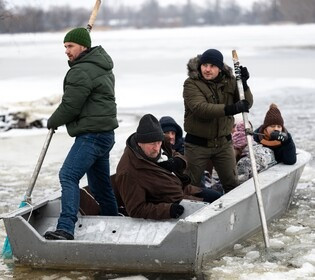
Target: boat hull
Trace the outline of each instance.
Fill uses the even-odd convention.
[[[2,217],[5,225],[8,237],[10,241],[16,264],[27,265],[35,267],[75,269],[96,269],[113,272],[153,272],[176,273],[198,273],[202,271],[203,263],[231,248],[235,243],[240,242],[261,228],[261,224],[253,180],[252,178],[211,204],[187,200],[181,201],[185,208],[184,215],[179,219],[173,219],[165,221],[159,221],[121,217],[87,216],[79,215],[75,231],[75,241],[55,241],[43,239],[43,234],[48,230],[55,230],[60,211],[60,194],[57,193],[35,204],[32,208],[28,206],[17,210]],[[293,166],[278,164],[259,174],[258,178],[260,183],[266,216],[268,222],[282,215],[288,208],[304,167],[310,159],[310,154],[303,151],[298,151],[298,162]]]

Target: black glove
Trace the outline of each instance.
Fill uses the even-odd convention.
[[[241,78],[243,86],[244,91],[246,91],[248,89],[247,80],[248,80],[250,76],[248,71],[246,67],[240,66],[241,76]]]
[[[159,162],[157,163],[159,166],[168,170],[171,172],[181,172],[184,168],[185,170],[186,165],[185,161],[182,159],[178,157],[174,157],[172,158],[171,158],[166,161]]]
[[[184,207],[183,206],[176,203],[172,203],[174,204],[171,204],[170,210],[170,214],[171,218],[175,218],[176,219],[183,214],[184,210]]]
[[[176,175],[180,180],[182,182],[183,188],[191,183],[191,179],[188,175],[179,173],[176,173]]]
[[[49,130],[53,128],[52,127],[48,119],[47,123],[47,127]]]
[[[53,129],[55,133],[55,131],[59,129],[57,128],[55,128],[47,126],[48,130]]]
[[[47,124],[47,128],[50,129],[48,130],[53,129],[54,131],[58,129],[54,127],[53,128],[50,122],[50,119],[48,119]]]
[[[224,109],[225,113],[226,116],[235,115],[242,112],[249,112],[249,102],[246,100],[244,99],[230,105],[226,105]]]
[[[288,137],[287,133],[276,130],[272,131],[274,132],[271,132],[270,136],[270,140],[279,140],[277,141],[285,142],[288,138]]]

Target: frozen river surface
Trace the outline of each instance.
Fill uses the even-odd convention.
[[[313,69],[315,64],[315,25],[303,25],[301,26],[282,26],[220,27],[155,30],[139,30],[95,32],[92,38],[96,44],[102,44],[112,56],[115,63],[116,89],[120,126],[116,131],[116,143],[111,155],[111,168],[113,174],[125,145],[126,138],[135,131],[140,116],[149,112],[159,118],[164,115],[171,115],[182,125],[183,116],[182,85],[186,75],[186,62],[192,57],[208,48],[219,48],[223,53],[227,64],[232,65],[231,50],[237,49],[241,62],[249,69],[251,76],[249,83],[254,94],[254,105],[248,117],[255,128],[262,122],[271,102],[278,104],[284,118],[286,127],[292,135],[297,147],[309,151],[314,157],[305,169],[295,194],[292,205],[285,215],[269,225],[272,250],[269,255],[265,255],[263,238],[260,233],[235,246],[234,250],[206,265],[204,272],[205,279],[315,279],[315,133],[315,78]],[[62,45],[63,33],[46,34],[0,35],[0,62],[10,66],[5,69],[0,67],[1,99],[0,110],[15,110],[19,108],[27,109],[32,114],[50,115],[51,107],[30,101],[60,95],[63,77],[67,67]],[[10,131],[0,134],[0,199],[0,213],[11,211],[17,208],[26,190],[48,130],[41,130]],[[116,279],[124,277],[128,279],[192,279],[192,276],[142,275],[109,275],[100,271],[65,271],[33,270],[26,268],[18,268],[0,261],[0,279]],[[59,189],[58,172],[69,148],[74,140],[65,133],[65,128],[60,128],[54,135],[33,193],[33,202]],[[0,243],[5,237],[5,232],[1,221],[0,234]],[[80,184],[85,184],[85,178]]]

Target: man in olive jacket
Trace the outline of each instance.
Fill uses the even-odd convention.
[[[243,112],[248,112],[253,103],[253,99],[252,94],[246,82],[249,77],[246,67],[241,67],[241,74],[246,100],[240,100],[236,80],[232,73],[232,69],[223,62],[223,56],[221,52],[215,49],[207,49],[203,54],[191,59],[188,64],[188,77],[184,84],[183,94],[185,110],[184,121],[184,129],[187,133],[185,139],[185,154],[188,163],[187,174],[192,178],[192,184],[199,186],[202,174],[211,160],[226,193],[236,187],[238,183],[235,157],[231,139],[231,134],[234,122],[234,115]]]
[[[183,174],[186,164],[184,157],[179,153],[174,152],[171,148],[170,144],[165,143],[162,129],[157,119],[152,114],[146,114],[141,119],[136,133],[133,133],[127,140],[126,147],[124,152],[116,169],[115,182],[115,191],[118,201],[122,201],[124,207],[128,215],[132,217],[162,220],[163,219],[178,218],[184,211],[184,207],[178,203],[184,198],[208,202],[212,202],[222,196],[217,192],[210,189],[204,189],[191,185],[189,177]]]
[[[59,177],[62,189],[61,203],[62,207],[56,231],[48,231],[44,234],[45,239],[68,240],[74,239],[74,232],[80,200],[79,181],[87,173],[89,187],[96,200],[100,204],[101,214],[114,216],[118,214],[117,202],[110,181],[110,175],[109,154],[114,144],[114,131],[118,126],[116,115],[116,108],[114,87],[115,81],[112,71],[113,61],[101,46],[91,48],[91,39],[88,31],[84,28],[75,28],[67,33],[64,39],[65,52],[69,59],[68,63],[70,68],[64,79],[64,92],[61,103],[49,119],[47,125],[48,129],[56,129],[62,125],[66,125],[68,134],[76,139],[59,173]]]

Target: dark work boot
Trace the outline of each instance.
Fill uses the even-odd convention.
[[[50,240],[73,240],[74,238],[74,236],[73,235],[68,233],[63,230],[56,229],[58,230],[54,231],[48,231],[44,234],[44,238]]]

